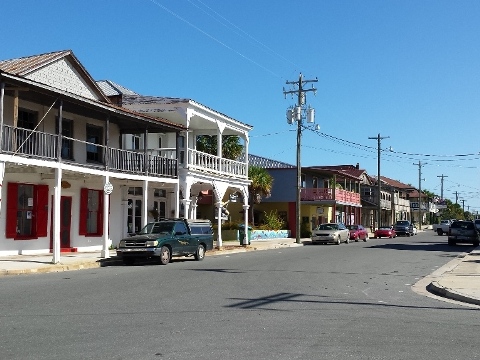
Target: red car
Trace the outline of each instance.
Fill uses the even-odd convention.
[[[349,225],[345,226],[349,229],[350,233],[349,238],[350,240],[354,240],[357,242],[362,239],[365,243],[366,242],[368,238],[368,232],[362,225],[358,225],[357,224],[353,225]]]
[[[379,238],[383,237],[394,238],[397,236],[395,231],[392,226],[384,226],[386,227],[381,227],[374,232],[374,238]]]

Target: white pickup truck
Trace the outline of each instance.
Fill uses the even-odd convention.
[[[448,234],[452,221],[450,220],[441,220],[440,224],[434,224],[433,226],[433,230],[439,235]]]

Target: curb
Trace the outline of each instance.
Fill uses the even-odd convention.
[[[441,286],[437,281],[433,281],[427,286],[427,290],[436,295],[454,300],[462,302],[476,305],[480,305],[480,299],[476,299],[471,297],[469,297],[451,289]]]
[[[122,260],[116,256],[112,256],[106,259],[94,260],[87,260],[79,262],[74,262],[70,264],[64,264],[60,263],[56,264],[46,264],[40,267],[28,269],[13,269],[9,270],[5,269],[0,269],[0,276],[18,275],[35,274],[39,274],[55,272],[61,272],[77,270],[90,269],[111,266],[119,266],[123,265]],[[303,242],[299,244],[295,243],[280,242],[266,246],[260,244],[252,245],[224,245],[221,249],[216,248],[206,252],[205,256],[216,256],[220,255],[273,249],[300,246],[304,246]]]

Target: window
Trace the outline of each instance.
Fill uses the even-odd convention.
[[[62,138],[62,144],[61,155],[62,159],[73,160],[73,121],[71,120],[62,118],[62,135],[67,138]],[[59,134],[58,118],[57,116],[56,123],[56,133]]]
[[[185,162],[185,137],[183,136],[179,136],[177,139],[177,144],[179,151],[179,156],[178,160],[179,164],[184,164]]]
[[[18,114],[18,118],[16,136],[16,150],[21,153],[28,154],[37,155],[38,153],[36,146],[36,138],[32,131],[37,123],[37,113],[29,110],[19,109]]]
[[[129,187],[128,190],[128,195],[135,195],[139,196],[143,195],[143,188],[141,187]]]
[[[25,129],[33,130],[34,129],[37,122],[37,113],[32,111],[23,109],[19,109],[18,114],[18,118],[17,127]]]
[[[175,223],[174,233],[178,235],[183,235],[188,234],[188,231],[186,226],[185,223],[181,222],[176,222],[178,223]]]
[[[48,185],[40,185],[16,183],[8,183],[7,194],[6,237],[16,239],[34,239],[47,236],[48,212]]]
[[[132,149],[135,150],[139,150],[140,148],[140,143],[141,139],[140,135],[132,135]]]
[[[84,188],[81,189],[80,210],[80,215],[79,234],[89,236],[103,236],[103,194],[101,190],[95,190]]]
[[[93,144],[102,144],[103,134],[103,129],[100,127],[91,125],[87,125],[86,132],[87,132],[86,137],[86,141],[87,161],[94,162],[102,162],[103,158],[102,153],[102,147]]]
[[[160,197],[165,198],[166,196],[166,190],[164,189],[154,189],[154,197]]]
[[[312,187],[314,188],[318,188],[318,179],[317,177],[313,177],[312,180]]]

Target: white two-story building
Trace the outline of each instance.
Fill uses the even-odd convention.
[[[227,198],[240,198],[248,210],[248,163],[225,159],[221,151],[222,135],[237,134],[244,142],[244,151],[248,154],[248,131],[252,128],[191,100],[174,99],[159,113],[134,105],[139,103],[136,93],[125,93],[131,97],[128,110],[103,84],[97,84],[71,51],[60,51],[34,56],[0,61],[0,183],[1,187],[0,216],[0,255],[53,253],[53,262],[60,262],[60,253],[70,251],[101,251],[103,256],[108,257],[108,249],[130,234],[139,230],[149,221],[164,217],[196,217],[198,212],[196,208],[200,198],[216,198],[211,205],[216,214],[220,214]],[[195,151],[195,134],[218,134],[220,141],[219,152],[216,156]],[[222,246],[220,232],[217,245]],[[217,216],[219,225],[223,216]]]
[[[98,81],[99,85],[112,99],[124,107],[145,115],[162,118],[185,128],[178,137],[176,147],[166,140],[164,133],[150,133],[141,138],[133,139],[130,145],[137,150],[146,149],[147,153],[174,159],[178,150],[180,201],[180,215],[194,219],[199,217],[212,219],[221,230],[221,221],[228,219],[225,215],[230,201],[243,201],[243,217],[244,227],[248,226],[248,187],[250,183],[248,176],[248,156],[249,132],[253,127],[228,116],[190,99],[149,96],[143,96],[110,81]],[[240,160],[229,159],[222,153],[222,140],[229,136],[237,137],[243,149],[243,155]],[[203,135],[211,136],[216,139],[217,147],[217,154],[211,154],[197,150],[197,138]],[[218,230],[218,245],[222,245],[221,232]],[[144,144],[144,139],[148,139],[148,144]],[[237,216],[236,220],[242,218]]]

